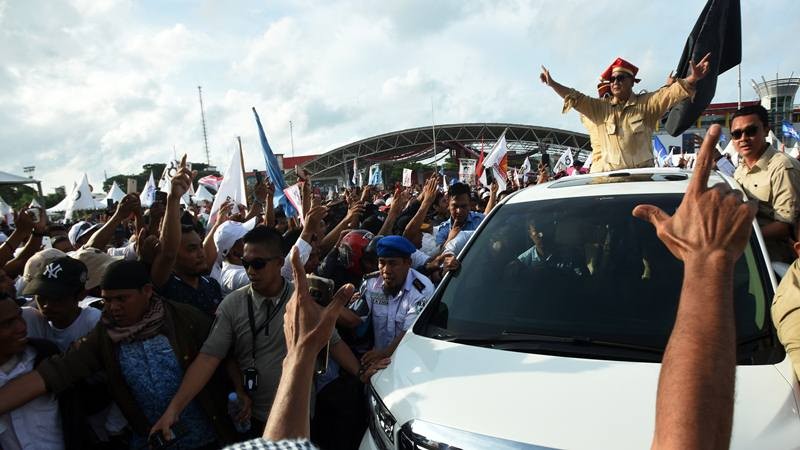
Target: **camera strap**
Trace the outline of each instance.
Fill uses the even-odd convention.
[[[284,288],[279,301],[277,305],[273,306],[271,299],[267,298],[264,300],[267,305],[267,317],[260,327],[256,328],[253,300],[251,292],[248,290],[247,300],[249,325],[251,330],[252,342],[252,350],[253,364],[255,367],[256,339],[256,335],[262,331],[260,330],[265,330],[265,336],[269,336],[269,324],[280,311],[281,308],[288,298],[289,294],[289,282],[284,282]]]

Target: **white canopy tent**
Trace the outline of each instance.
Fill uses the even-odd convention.
[[[194,203],[198,203],[204,201],[211,203],[213,203],[214,195],[209,192],[204,185],[199,185],[199,186],[193,198]]]
[[[116,203],[121,201],[126,194],[119,187],[116,182],[113,182],[111,187],[108,193],[105,198],[106,200],[111,199]]]
[[[95,199],[92,194],[89,187],[88,177],[85,173],[80,183],[75,186],[68,196],[57,205],[47,210],[48,213],[57,213],[64,212],[66,218],[71,218],[73,211],[86,210],[100,210],[106,207],[104,203]]]

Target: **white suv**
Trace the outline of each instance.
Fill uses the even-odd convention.
[[[638,169],[621,172],[570,177],[524,190],[508,198],[487,217],[460,255],[461,270],[445,278],[422,314],[397,348],[391,366],[374,376],[369,393],[370,425],[360,449],[550,449],[640,449],[649,447],[654,429],[656,392],[662,354],[674,322],[684,267],[659,241],[651,225],[630,215],[635,204],[652,203],[671,213],[678,207],[692,173],[677,169]],[[770,319],[770,307],[776,283],[760,233],[755,225],[751,240],[734,269],[734,290],[738,348],[735,413],[731,449],[800,449],[800,418],[797,401],[800,391],[790,363],[776,337]],[[708,183],[726,182],[738,189],[734,181],[715,172]]]

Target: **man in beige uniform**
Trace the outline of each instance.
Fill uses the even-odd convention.
[[[798,200],[800,193],[800,162],[784,153],[775,151],[765,140],[769,130],[767,110],[759,104],[742,108],[734,113],[731,123],[731,131],[733,144],[740,156],[740,164],[734,174],[734,178],[743,188],[749,198],[758,200],[759,206],[757,220],[772,260],[789,263],[794,259],[789,240],[791,236],[791,227],[797,220],[800,207]]]
[[[797,241],[793,242],[793,249],[797,257],[781,281],[776,291],[771,310],[773,324],[776,328],[779,339],[792,361],[796,376],[800,379],[800,241],[800,223],[796,224],[797,233],[796,237]]]
[[[641,80],[634,78],[639,68],[618,57],[604,73],[602,78],[610,81],[612,97],[605,99],[596,99],[564,86],[553,80],[548,70],[543,67],[540,79],[564,99],[563,113],[573,108],[587,118],[583,121],[591,136],[597,136],[598,144],[594,151],[591,173],[641,167],[650,167],[654,166],[651,138],[657,122],[669,108],[694,94],[695,84],[707,74],[709,69],[708,54],[697,64],[690,63],[690,75],[652,93],[634,94],[632,90],[634,83]]]

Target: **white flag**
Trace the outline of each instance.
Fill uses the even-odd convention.
[[[593,153],[590,153],[587,157],[582,167],[587,170],[589,170],[591,167],[593,160]]]
[[[494,180],[498,185],[498,192],[504,192],[507,188],[507,176],[506,172],[502,170],[496,165],[495,165],[490,168],[486,170],[492,170]]]
[[[738,152],[735,148],[732,140],[729,140],[724,150],[722,151],[723,155],[728,155],[731,157],[731,161],[734,166],[738,166],[739,160],[739,156]]]
[[[554,168],[554,172],[557,173],[563,170],[565,170],[569,167],[573,166],[574,162],[573,157],[571,150],[566,149],[557,162]]]
[[[520,169],[521,172],[523,176],[523,178],[533,171],[529,157],[526,157]]]
[[[402,185],[405,187],[411,187],[412,185],[412,169],[408,169],[404,168],[403,171],[403,176]]]
[[[225,172],[211,208],[208,229],[212,227],[216,219],[216,214],[219,210],[224,202],[229,199],[235,203],[232,212],[238,212],[238,205],[242,205],[247,206],[245,184],[241,162],[241,153],[239,149],[232,151],[232,157],[230,163]]]
[[[300,183],[298,183],[288,187],[284,189],[284,193],[288,200],[297,211],[301,224],[304,224],[304,216],[302,196]]]
[[[140,194],[140,202],[142,206],[147,207],[151,207],[155,199],[155,194],[156,188],[152,171],[150,171],[149,178],[142,190]]]

